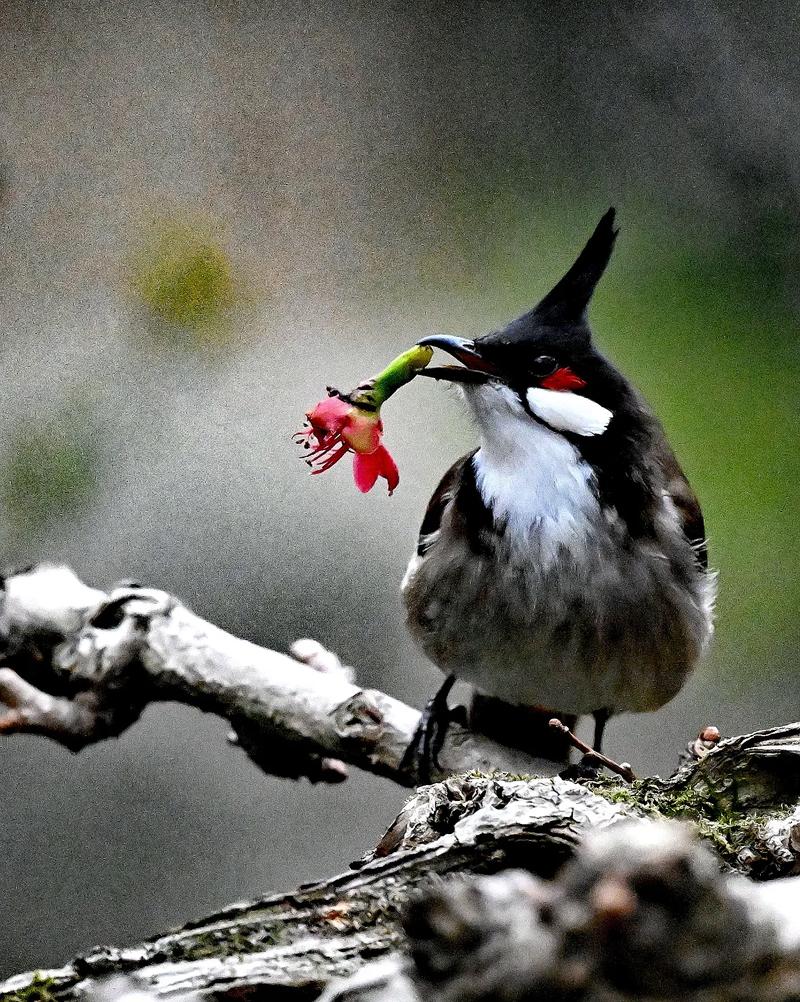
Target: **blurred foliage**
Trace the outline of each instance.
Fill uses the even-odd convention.
[[[232,314],[243,297],[235,278],[231,260],[215,238],[198,226],[173,221],[157,225],[148,235],[132,261],[131,284],[137,297],[147,308],[157,322],[153,329],[163,340],[194,349],[227,345],[234,337]]]
[[[597,311],[598,327],[610,335],[603,338],[620,362],[633,372],[665,424],[705,507],[712,563],[721,571],[717,659],[725,674],[733,667],[732,681],[748,672],[754,684],[762,674],[775,674],[794,663],[795,612],[800,594],[796,574],[800,553],[795,485],[800,477],[800,455],[796,446],[800,429],[796,387],[800,378],[800,363],[791,337],[797,323],[774,272],[767,283],[758,278],[763,266],[756,245],[745,255],[732,245],[709,255],[675,241],[655,252],[626,297],[619,292]],[[775,662],[781,637],[785,644],[785,657]],[[634,329],[630,317],[636,317],[642,326]]]
[[[98,489],[101,456],[90,411],[86,402],[71,400],[52,416],[25,420],[12,433],[3,463],[0,498],[11,527],[24,538],[33,537],[61,522],[74,519],[85,511]]]

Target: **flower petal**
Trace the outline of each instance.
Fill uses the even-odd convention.
[[[342,436],[355,453],[369,454],[375,452],[381,443],[382,423],[376,412],[368,412],[353,406],[342,431]]]
[[[364,493],[370,491],[375,484],[379,476],[387,480],[390,496],[399,484],[399,475],[397,467],[393,459],[384,446],[380,446],[374,452],[367,454],[356,453],[354,457],[354,478],[357,488]]]
[[[353,409],[353,405],[337,396],[329,396],[318,403],[311,411],[307,412],[306,417],[318,438],[326,436],[332,432],[340,432],[348,420]]]
[[[390,495],[399,483],[399,476],[396,465],[381,442],[383,425],[378,411],[342,398],[334,392],[306,414],[308,427],[296,433],[293,439],[305,449],[305,460],[315,475],[327,471],[348,452],[354,452],[354,479],[358,490],[365,493],[371,490],[380,476],[387,480]]]
[[[396,464],[393,458],[385,447],[381,445],[377,451],[381,464],[380,475],[386,479],[390,497],[399,483],[399,472]]]
[[[359,491],[366,493],[370,491],[377,481],[381,468],[378,451],[369,454],[355,453],[354,458],[353,470],[355,483]]]

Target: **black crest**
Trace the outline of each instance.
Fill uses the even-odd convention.
[[[614,226],[615,208],[610,208],[601,219],[587,243],[574,263],[563,277],[532,311],[536,318],[549,324],[577,324],[586,320],[587,308],[597,284],[608,264],[618,231]]]
[[[615,210],[611,207],[600,220],[587,243],[569,270],[543,299],[531,310],[514,320],[502,329],[477,338],[474,346],[496,364],[504,363],[518,365],[525,359],[511,358],[513,354],[548,351],[555,348],[563,352],[589,347],[591,335],[587,319],[587,308],[595,288],[608,264],[618,231],[614,226]]]

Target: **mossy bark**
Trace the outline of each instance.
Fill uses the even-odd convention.
[[[310,998],[332,979],[353,974],[369,960],[392,953],[404,944],[403,917],[412,902],[454,874],[491,874],[517,867],[550,880],[590,834],[609,829],[627,819],[680,819],[689,823],[716,854],[722,869],[735,870],[764,879],[797,873],[800,856],[800,813],[797,808],[800,723],[723,741],[701,760],[685,765],[670,780],[646,779],[629,786],[601,779],[581,784],[557,778],[517,777],[471,773],[417,790],[371,855],[338,877],[244,905],[236,906],[130,949],[97,949],[57,971],[46,972],[48,990],[55,1000],[73,998],[83,983],[115,973],[135,973],[156,996],[195,991],[218,998],[257,992],[261,999],[279,991]],[[33,988],[33,976],[20,976],[0,987],[0,998],[14,997]]]

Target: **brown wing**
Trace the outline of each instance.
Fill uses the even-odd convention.
[[[438,532],[444,512],[453,499],[465,465],[473,457],[475,450],[455,462],[445,474],[434,492],[430,500],[420,528],[417,547],[417,555],[423,557],[432,544],[434,535]]]
[[[706,570],[708,566],[707,542],[703,515],[699,501],[667,441],[664,436],[660,445],[660,462],[665,474],[666,488],[674,503],[681,518],[683,532],[695,551],[699,563]]]

